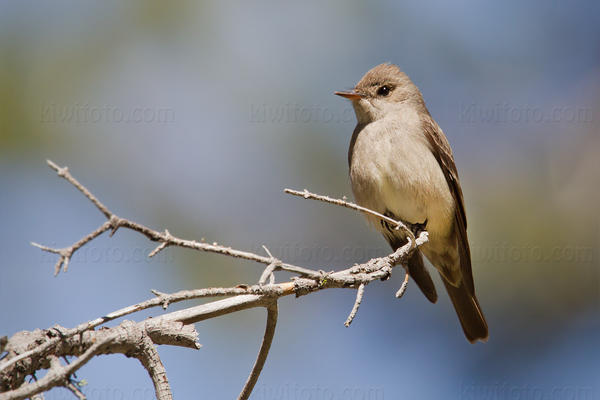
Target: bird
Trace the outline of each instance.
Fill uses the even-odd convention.
[[[416,233],[427,230],[429,240],[414,251],[406,264],[407,272],[430,302],[437,302],[437,292],[431,277],[424,264],[423,255],[428,259],[438,272],[456,312],[467,340],[472,343],[488,340],[488,326],[475,292],[467,230],[467,222],[463,195],[452,151],[445,134],[429,113],[420,90],[397,65],[386,63],[375,66],[365,74],[352,90],[333,92],[352,101],[357,123],[351,138],[348,153],[349,175],[355,200],[360,205],[405,223]],[[407,242],[406,235],[373,215],[365,214],[370,223],[382,234],[394,251]]]

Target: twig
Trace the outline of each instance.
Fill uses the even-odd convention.
[[[270,279],[270,283],[273,284],[274,282],[274,272],[278,266],[279,265],[275,263],[271,263],[266,267],[261,276],[259,280],[259,285],[263,285],[266,284],[267,279]]]
[[[248,399],[257,381],[266,361],[275,332],[278,315],[278,308],[277,301],[272,301],[267,307],[267,318],[265,331],[260,349],[256,360],[252,370],[238,398],[240,400],[244,400]]]
[[[365,284],[361,283],[358,288],[356,296],[356,299],[352,309],[344,324],[348,328],[354,319],[357,313],[363,298],[365,288]]]
[[[112,214],[91,192],[71,176],[68,170],[68,167],[60,167],[51,160],[47,160],[47,164],[53,169],[57,172],[58,176],[62,177],[74,186],[80,191],[104,214],[107,219],[111,218]]]
[[[70,381],[64,386],[69,390],[76,396],[78,400],[87,400],[87,398],[80,390],[72,381]]]
[[[168,246],[168,242],[164,242],[159,245],[151,252],[148,255],[149,259],[153,257],[161,251]],[[167,232],[169,231],[165,230],[166,233],[169,233]]]
[[[413,232],[401,221],[396,220],[380,213],[347,201],[344,199],[337,199],[326,196],[313,193],[305,189],[301,191],[286,188],[283,192],[296,196],[320,201],[344,207],[365,213],[378,218],[383,221],[387,222],[392,225],[397,229],[402,229],[410,239],[411,238],[414,242],[415,238]]]
[[[65,179],[81,192],[104,214],[108,221],[103,224],[97,229],[76,243],[69,247],[61,249],[56,249],[35,243],[33,245],[45,251],[62,255],[55,269],[60,270],[60,266],[69,261],[72,254],[85,244],[110,229],[112,236],[120,227],[136,231],[142,234],[152,241],[161,242],[159,246],[149,254],[154,255],[167,246],[174,246],[215,253],[248,260],[268,265],[272,263],[272,257],[266,257],[253,253],[234,249],[227,246],[220,245],[214,242],[212,244],[184,239],[171,235],[168,231],[162,232],[157,231],[135,222],[120,217],[112,212],[101,202],[84,186],[70,174],[67,167],[60,167],[54,162],[47,160],[48,165],[57,172],[59,176]],[[314,271],[296,266],[282,263],[278,268],[279,269],[298,274],[302,276],[316,278]]]
[[[259,280],[259,285],[264,285],[269,278],[271,284],[274,284],[275,281],[274,276],[274,272],[281,267],[281,261],[275,258],[271,253],[267,247],[264,244],[262,247],[271,259],[272,261],[265,269],[262,274]]]
[[[402,284],[398,291],[396,292],[395,297],[397,298],[401,298],[404,294],[407,288],[408,283],[409,279],[409,274],[405,272],[405,276]]]
[[[62,266],[64,272],[67,272],[70,260],[73,253],[83,246],[103,233],[111,229],[111,223],[107,221],[94,231],[87,235],[71,246],[63,249],[55,249],[33,242],[30,244],[45,251],[61,255],[55,266],[54,275],[56,276],[60,271]]]

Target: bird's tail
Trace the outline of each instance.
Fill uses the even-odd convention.
[[[474,343],[478,340],[487,341],[488,335],[488,326],[477,299],[474,293],[470,293],[462,280],[460,286],[456,287],[446,280],[443,275],[441,277],[458,316],[464,332],[469,342]]]
[[[428,300],[434,304],[437,300],[437,295],[435,286],[429,273],[425,268],[421,252],[416,248],[407,263],[409,276],[412,277]]]
[[[417,285],[429,301],[433,303],[436,303],[438,296],[432,279],[424,264],[421,252],[416,248],[407,262],[407,268],[409,276],[415,281]],[[395,235],[387,233],[383,233],[394,251],[407,243],[407,239],[403,237],[399,237]],[[390,213],[386,213],[387,216]]]

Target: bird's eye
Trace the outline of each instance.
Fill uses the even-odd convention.
[[[386,85],[382,85],[384,86],[379,87],[377,91],[377,94],[381,96],[387,96],[390,94],[391,90],[390,86]]]

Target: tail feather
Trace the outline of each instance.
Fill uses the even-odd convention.
[[[488,337],[488,326],[477,299],[474,292],[472,295],[462,281],[461,286],[455,287],[442,276],[441,276],[444,284],[455,309],[458,316],[464,332],[469,342],[474,343],[478,340],[487,341]]]
[[[435,303],[438,297],[435,286],[429,273],[425,268],[422,256],[420,251],[416,250],[408,261],[407,265],[409,274],[413,279],[426,297],[431,303]]]
[[[417,285],[428,300],[433,303],[436,303],[438,297],[435,286],[431,277],[424,265],[422,253],[416,248],[407,263],[408,272]],[[393,250],[396,250],[403,245],[406,244],[406,239],[397,237],[393,235],[386,235],[386,238]]]

